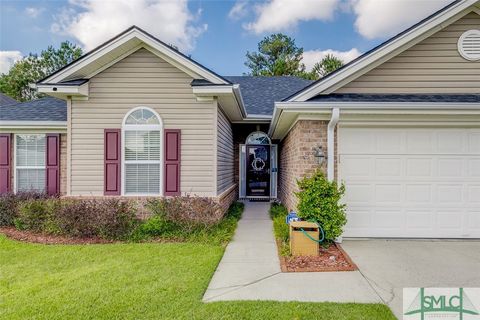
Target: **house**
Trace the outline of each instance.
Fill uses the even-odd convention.
[[[324,169],[329,179],[345,182],[348,221],[344,236],[349,237],[447,238],[480,238],[480,1],[463,0],[454,2],[319,81],[311,82],[293,77],[232,77],[220,76],[137,27],[129,29],[37,83],[38,90],[52,97],[0,108],[0,192],[16,191],[31,187],[69,196],[116,196],[133,197],[195,195],[213,198],[225,208],[238,197],[260,199],[278,198],[290,209],[295,209],[296,179],[319,167]]]

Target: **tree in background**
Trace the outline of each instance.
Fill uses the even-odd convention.
[[[296,47],[295,40],[281,33],[277,33],[266,37],[258,43],[258,52],[247,52],[246,56],[248,60],[244,63],[250,70],[250,75],[257,76],[276,76],[287,75],[298,76],[305,73],[305,67],[302,62],[303,48]]]
[[[68,64],[82,55],[82,49],[69,41],[61,42],[60,48],[56,49],[50,46],[45,50],[41,51],[40,55],[30,53],[30,54],[14,64],[7,74],[0,75],[0,92],[1,92],[19,101],[26,101],[35,99],[42,96],[34,89],[30,88],[30,84],[35,83],[50,74]]]
[[[315,64],[311,72],[310,73],[310,79],[315,80],[319,79],[323,77],[336,70],[344,65],[344,62],[340,59],[331,54],[327,54],[323,59]]]

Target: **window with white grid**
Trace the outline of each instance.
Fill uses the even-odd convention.
[[[16,170],[15,174],[16,184],[16,191],[32,191],[45,192],[45,187],[46,171],[45,166],[46,138],[44,134],[19,134],[15,136],[15,166]]]
[[[160,194],[161,176],[161,125],[160,120],[154,112],[146,108],[137,108],[126,117],[123,128],[124,132],[124,193],[127,195],[137,195]]]

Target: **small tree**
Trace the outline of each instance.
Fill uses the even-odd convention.
[[[319,79],[338,69],[344,65],[344,62],[340,59],[331,54],[327,54],[323,59],[315,64],[311,72],[311,78],[314,79]]]
[[[30,53],[30,54],[14,64],[7,74],[1,74],[0,79],[0,92],[1,92],[19,101],[26,101],[35,99],[42,96],[34,89],[30,88],[30,84],[35,83],[41,79],[73,61],[82,55],[82,49],[76,45],[66,41],[61,43],[60,48],[55,48],[51,46],[41,52],[40,55]]]
[[[343,184],[339,187],[335,181],[329,182],[321,170],[316,170],[311,177],[305,177],[301,180],[297,182],[300,190],[296,195],[299,201],[298,208],[298,216],[305,220],[314,220],[320,224],[325,233],[325,239],[329,241],[333,241],[343,233],[343,227],[347,222],[345,210],[347,205],[339,203],[346,189]]]
[[[266,37],[258,43],[258,52],[247,52],[246,56],[248,60],[244,63],[250,70],[250,74],[254,76],[275,76],[290,75],[295,76],[304,74],[305,68],[304,64],[302,63],[303,49],[297,46],[294,39],[283,34],[277,33]]]

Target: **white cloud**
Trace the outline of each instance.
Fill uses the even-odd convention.
[[[9,69],[13,66],[15,62],[21,59],[22,59],[22,55],[20,51],[0,51],[0,74],[4,74],[8,73]]]
[[[233,20],[238,20],[244,18],[248,12],[247,1],[245,0],[240,0],[234,3],[234,5],[229,12],[228,17]]]
[[[176,45],[181,51],[191,51],[194,47],[196,38],[207,29],[207,24],[199,25],[197,21],[201,12],[193,13],[188,9],[187,0],[118,0],[114,1],[102,0],[70,0],[69,7],[65,8],[55,18],[55,22],[51,27],[52,32],[68,35],[78,39],[88,51],[131,26],[136,25],[154,35],[166,43]]]
[[[245,24],[244,28],[257,34],[265,32],[274,32],[288,30],[296,27],[300,21],[320,20],[325,21],[331,20],[335,11],[339,4],[339,0],[324,0],[320,1],[310,0],[272,0],[264,4],[260,4],[254,7],[257,14],[256,21]]]
[[[339,51],[330,49],[324,50],[311,50],[303,52],[303,60],[302,60],[306,67],[306,69],[310,71],[316,63],[322,60],[325,56],[329,54],[333,55],[343,61],[345,64],[351,61],[361,55],[361,52],[357,48],[353,48],[348,51]]]
[[[45,9],[45,8],[27,7],[25,10],[25,12],[29,17],[34,18],[38,17]]]
[[[355,26],[358,32],[363,36],[369,39],[390,37],[414,24],[443,7],[453,0],[384,0],[380,1],[376,0],[350,0],[354,13],[356,16]]]

